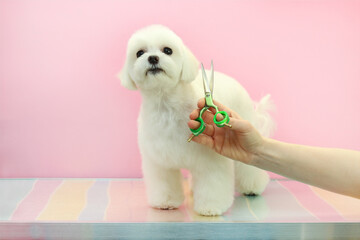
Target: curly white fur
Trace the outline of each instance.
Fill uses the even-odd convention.
[[[142,168],[146,185],[149,204],[153,207],[163,209],[170,209],[177,208],[183,203],[182,177],[180,169],[184,168],[190,170],[192,177],[192,186],[194,201],[194,208],[197,213],[208,216],[221,215],[232,205],[235,185],[237,191],[246,194],[261,194],[265,188],[269,180],[267,173],[262,170],[228,159],[196,143],[186,143],[190,133],[187,125],[188,117],[191,111],[195,109],[198,99],[204,96],[201,75],[198,61],[177,35],[169,29],[160,25],[153,25],[137,31],[130,39],[128,44],[126,61],[120,75],[123,86],[133,90],[140,89],[143,99],[140,114],[138,120],[139,129],[138,134],[139,145],[142,157]],[[244,88],[235,80],[219,72],[215,72],[214,98],[238,112],[244,118],[254,124],[262,134],[269,135],[274,125],[267,111],[271,105],[269,96],[265,96],[259,103],[253,102]],[[163,70],[154,73],[147,71],[155,66],[149,62],[149,56],[157,56],[159,60],[156,66]],[[168,56],[164,51],[165,46],[172,49],[172,54]],[[137,52],[142,50],[143,54],[137,58]]]

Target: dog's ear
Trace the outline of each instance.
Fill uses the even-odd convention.
[[[181,80],[188,82],[190,82],[193,80],[194,80],[198,73],[198,69],[199,63],[195,56],[192,53],[184,44],[183,63],[181,76]]]
[[[118,75],[121,81],[121,84],[125,87],[130,90],[137,90],[137,85],[136,87],[135,83],[131,77],[128,71],[128,62],[126,61],[123,68]]]

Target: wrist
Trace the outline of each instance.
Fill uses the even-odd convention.
[[[261,167],[264,163],[266,161],[267,155],[268,157],[271,151],[271,146],[273,141],[272,139],[263,137],[263,141],[262,142],[254,153],[253,157],[250,163],[248,164],[257,167]]]

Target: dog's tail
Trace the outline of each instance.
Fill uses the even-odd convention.
[[[259,102],[255,104],[256,119],[255,124],[254,124],[256,128],[263,136],[267,137],[271,136],[274,131],[276,127],[275,123],[271,116],[270,116],[269,112],[275,110],[275,106],[273,102],[270,98],[270,94],[264,96]]]

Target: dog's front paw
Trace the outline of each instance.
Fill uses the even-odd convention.
[[[228,209],[231,205],[231,203],[229,204],[222,204],[216,203],[218,204],[212,203],[205,203],[207,204],[196,205],[195,203],[194,209],[199,215],[206,216],[217,216],[221,215],[228,210]]]
[[[151,207],[164,210],[168,210],[177,209],[182,203],[184,199],[184,196],[182,195],[176,196],[165,195],[161,196],[152,196],[150,200],[149,198],[149,203]]]
[[[206,216],[217,216],[221,215],[228,210],[231,206],[233,202],[233,198],[234,197],[230,196],[227,198],[213,200],[207,199],[206,198],[204,202],[202,199],[194,199],[194,209],[199,215]]]
[[[154,203],[150,203],[150,205],[154,208],[164,210],[170,210],[177,209],[181,204],[182,203],[178,203],[169,201],[170,202]]]
[[[154,208],[164,210],[173,210],[178,208],[179,206],[174,205],[176,204],[169,204],[165,203],[157,206],[151,206]]]
[[[194,208],[194,209],[199,215],[206,216],[217,216],[222,215],[223,211],[219,208],[214,207],[202,206],[203,207]]]

